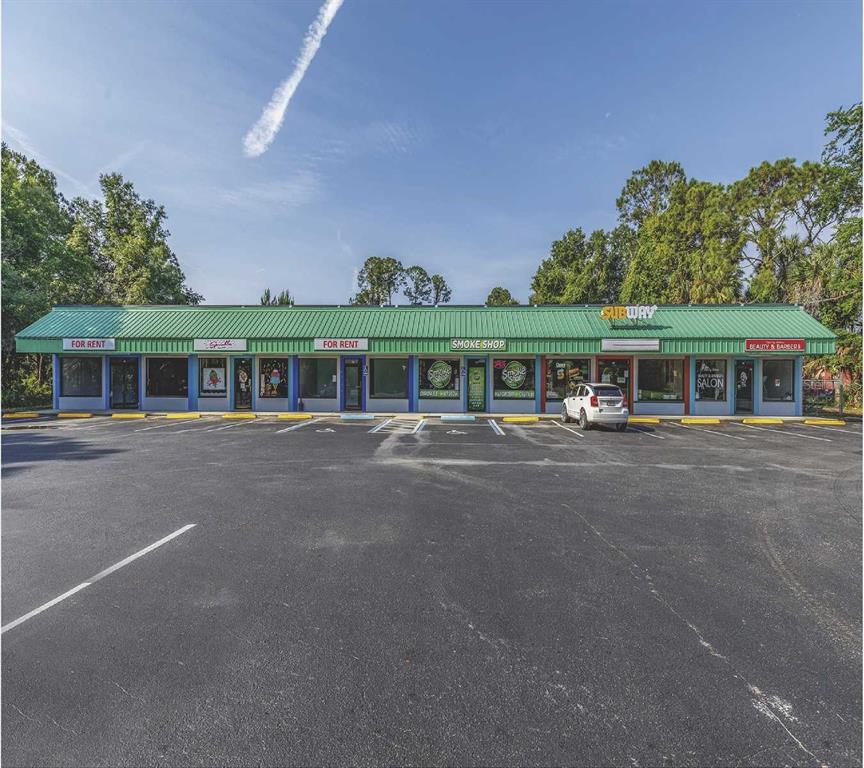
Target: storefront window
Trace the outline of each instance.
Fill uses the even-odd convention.
[[[408,397],[408,364],[407,359],[371,359],[370,364],[370,397],[374,399],[404,399]]]
[[[763,360],[763,401],[792,401],[794,397],[794,362],[790,360]]]
[[[723,401],[727,400],[726,391],[726,383],[727,361],[721,360],[696,359],[696,381],[695,394],[696,400],[717,401]]]
[[[259,396],[263,398],[288,398],[288,358],[261,358],[259,362]]]
[[[590,379],[591,361],[587,359],[548,359],[546,370],[546,394],[547,400],[561,400],[570,395],[577,385]]]
[[[535,395],[534,368],[534,358],[529,359],[496,359],[493,363],[493,398],[497,400],[522,399],[533,399]]]
[[[300,397],[305,398],[337,398],[337,374],[336,370],[337,362],[335,358],[301,358],[300,363]]]
[[[61,366],[60,397],[102,397],[102,359],[97,357],[61,357]]]
[[[460,364],[458,360],[431,358],[421,358],[419,362],[420,379],[419,384],[419,398],[448,399],[458,399],[460,395],[459,387],[460,383]]]
[[[153,397],[188,397],[188,358],[146,358],[146,395]]]
[[[200,379],[199,396],[204,397],[223,397],[227,395],[226,358],[221,357],[217,358],[199,358]]]
[[[637,399],[644,401],[683,401],[683,371],[684,361],[680,359],[670,360],[660,360],[644,359],[638,361],[638,392]]]

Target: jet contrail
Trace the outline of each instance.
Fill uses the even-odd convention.
[[[307,31],[293,73],[277,89],[258,120],[246,134],[243,141],[245,155],[256,158],[265,152],[274,139],[283,122],[286,109],[289,103],[319,48],[329,26],[344,0],[325,0],[316,18]]]

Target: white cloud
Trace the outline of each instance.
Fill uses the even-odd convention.
[[[317,200],[322,193],[322,179],[315,171],[303,169],[295,172],[286,179],[257,183],[235,188],[220,188],[215,191],[217,202],[227,205],[249,208],[266,207],[297,208]]]
[[[343,0],[325,0],[315,20],[310,26],[306,34],[293,72],[276,90],[258,120],[247,133],[243,141],[245,155],[252,157],[260,156],[268,149],[282,125],[287,107],[297,89],[320,46],[329,26],[342,4]]]

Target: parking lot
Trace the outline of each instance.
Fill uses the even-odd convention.
[[[861,765],[861,425],[634,424],[624,433],[542,421],[517,425],[490,418],[469,422],[407,417],[226,420],[214,415],[197,419],[39,421],[3,430],[3,763],[10,765],[153,764],[424,764]]]

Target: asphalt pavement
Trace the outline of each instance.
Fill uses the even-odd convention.
[[[286,764],[667,765],[862,765],[861,424],[830,430],[798,424],[756,429],[733,423],[707,428],[668,424],[583,432],[554,423],[512,424],[315,420],[294,424],[267,419],[233,423],[209,417],[189,422],[91,420],[2,433],[2,762],[9,766]]]

